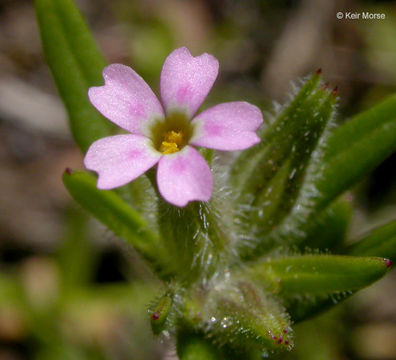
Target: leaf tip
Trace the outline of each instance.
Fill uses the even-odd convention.
[[[327,82],[323,84],[321,88],[323,90],[327,90],[329,86],[329,82]]]
[[[390,268],[391,267],[393,263],[392,260],[384,258],[383,260],[387,268]]]
[[[72,173],[72,169],[68,167],[64,170],[64,174],[71,175]]]

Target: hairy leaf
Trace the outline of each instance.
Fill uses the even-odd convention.
[[[269,196],[267,204],[271,207],[275,203],[279,203],[284,209],[283,215],[264,208],[258,213],[263,215],[263,220],[267,219],[267,229],[261,236],[259,231],[253,238],[253,244],[244,244],[241,250],[243,257],[251,258],[257,258],[280,244],[289,246],[294,245],[302,246],[315,226],[315,218],[338,196],[354,183],[373,169],[396,149],[396,96],[392,96],[378,105],[352,118],[337,129],[332,130],[333,124],[329,122],[320,139],[311,154],[301,174],[301,179],[293,195],[288,191],[283,192],[290,195],[280,200],[273,194]],[[316,114],[315,109],[306,94],[305,88],[312,82],[312,77],[298,94],[295,99],[299,98],[299,93],[304,93],[307,98],[305,103],[299,104],[306,111],[311,106],[312,114]],[[272,165],[278,156],[277,152],[266,155]],[[277,178],[277,186],[281,188],[287,188],[287,183]],[[276,138],[272,126],[268,136]],[[279,192],[279,188],[269,187],[273,191]],[[257,167],[263,166],[258,162],[253,165]],[[265,174],[261,174],[261,179],[265,179]],[[290,103],[289,107],[293,107],[294,101]],[[253,207],[253,213],[258,211]],[[281,133],[286,133],[284,128]],[[285,162],[283,166],[289,166]],[[303,124],[300,119],[299,124]]]
[[[289,218],[295,208],[301,208],[301,198],[306,197],[306,174],[314,159],[318,157],[316,153],[321,146],[323,135],[332,124],[334,110],[337,98],[334,92],[328,90],[326,86],[321,85],[320,74],[316,73],[304,84],[300,90],[262,135],[262,143],[241,155],[235,164],[231,176],[234,185],[239,187],[237,204],[247,210],[242,211],[242,224],[246,224],[252,234],[253,244],[241,242],[240,251],[244,257],[257,257],[275,245],[276,241],[283,240],[281,236],[271,236],[275,229],[284,227],[283,222],[287,223],[288,237],[284,242],[292,242],[297,235],[290,231],[292,228]]]
[[[388,259],[368,257],[357,257],[333,255],[304,255],[300,256],[281,257],[252,265],[248,271],[253,280],[267,290],[281,297],[294,322],[299,321],[337,303],[359,290],[380,279],[389,269]]]
[[[266,241],[273,244],[280,239],[286,240],[291,237],[296,244],[302,242],[309,231],[318,212],[322,211],[332,201],[357,181],[370,172],[396,150],[396,94],[370,109],[352,118],[331,133],[327,140],[323,141],[323,147],[316,159],[314,158],[307,170],[307,174],[301,192],[301,196],[285,221]]]
[[[257,280],[268,286],[273,291],[278,294],[284,294],[288,295],[297,294],[328,294],[345,291],[351,291],[358,290],[369,285],[383,276],[388,269],[387,262],[382,258],[341,256],[335,255],[303,255],[301,256],[295,256],[275,258],[265,262],[255,264],[250,267],[252,276]]]

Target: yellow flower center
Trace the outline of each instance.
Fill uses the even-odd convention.
[[[165,119],[154,123],[151,129],[151,137],[154,147],[160,152],[165,155],[174,153],[182,150],[189,142],[193,134],[194,130],[193,126],[187,117],[182,113],[172,113],[167,115]]]
[[[169,154],[177,152],[181,150],[181,148],[184,144],[184,135],[182,131],[176,131],[172,130],[166,132],[163,137],[163,141],[161,143],[159,150],[162,154]]]

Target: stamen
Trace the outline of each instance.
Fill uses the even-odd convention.
[[[184,136],[182,131],[176,131],[172,130],[167,132],[166,132],[163,137],[163,141],[161,143],[160,149],[158,150],[164,154],[169,154],[174,153],[180,151],[183,144]]]

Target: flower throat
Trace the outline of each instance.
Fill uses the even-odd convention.
[[[193,126],[183,113],[171,113],[166,117],[164,121],[155,124],[152,129],[152,138],[155,148],[164,155],[177,152],[183,149],[188,143],[193,133]]]

